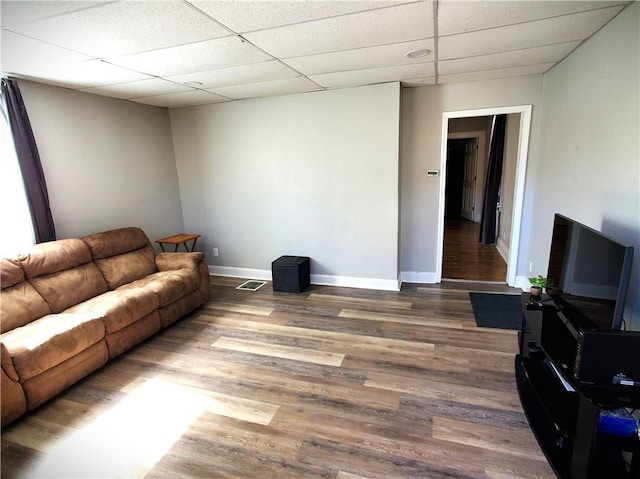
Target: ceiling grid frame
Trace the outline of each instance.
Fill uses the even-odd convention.
[[[627,7],[632,1],[444,0],[242,1],[238,2],[193,0],[155,1],[1,1],[2,34],[0,64],[3,74],[90,93],[169,108],[393,82],[408,87],[546,73]],[[425,51],[415,57],[406,57],[412,51]]]

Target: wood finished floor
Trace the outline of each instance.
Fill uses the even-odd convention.
[[[446,219],[445,224],[445,230],[443,250],[443,278],[476,281],[506,282],[507,266],[504,260],[498,252],[494,245],[485,245],[478,242],[480,224],[462,219],[458,220]]]
[[[523,414],[515,386],[513,360],[516,349],[516,331],[476,328],[468,295],[468,289],[515,292],[504,286],[446,282],[441,285],[404,285],[400,293],[316,286],[301,294],[273,293],[270,282],[255,293],[235,289],[243,280],[212,277],[212,302],[126,353],[7,428],[2,433],[2,478],[32,477],[215,478],[332,478],[341,479],[382,478],[555,478],[541,452]]]

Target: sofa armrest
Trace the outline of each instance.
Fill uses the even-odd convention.
[[[0,369],[0,390],[2,391],[1,400],[1,426],[5,426],[26,412],[27,408],[26,398],[22,386],[19,382],[14,381],[6,374],[4,369]]]
[[[6,347],[2,341],[0,341],[0,355],[1,367],[3,371],[11,380],[15,381],[19,381],[19,376],[15,368],[13,361],[9,352]]]
[[[198,271],[200,262],[204,260],[204,254],[200,252],[170,253],[160,253],[156,255],[155,260],[158,271],[166,271],[182,269],[184,268],[191,269]]]

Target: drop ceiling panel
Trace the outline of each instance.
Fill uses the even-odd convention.
[[[41,72],[45,75],[52,71],[56,71],[68,64],[91,60],[92,57],[67,50],[11,32],[3,31],[1,44],[2,50],[1,60],[3,72],[30,74]]]
[[[170,108],[197,105],[228,101],[228,99],[203,90],[194,90],[189,92],[175,93],[163,95],[137,98],[130,100],[132,101],[157,106]]]
[[[242,33],[304,22],[390,6],[407,2],[378,1],[328,1],[279,1],[275,2],[261,1],[220,1],[216,2],[206,1],[196,1],[190,2],[196,7],[219,21],[237,33]]]
[[[456,73],[489,70],[547,63],[560,61],[576,48],[580,43],[579,41],[571,42],[502,53],[472,57],[441,61],[438,64],[438,71],[440,75]]]
[[[438,0],[435,19],[433,0],[219,0],[17,1],[0,2],[2,28],[0,65],[4,74],[158,106],[172,107],[396,81],[412,86],[541,74],[546,72],[633,2],[629,1]],[[415,59],[406,58],[408,51],[426,48],[438,53]]]
[[[250,84],[211,89],[212,92],[233,99],[240,99],[273,96],[288,94],[309,92],[319,90],[319,86],[305,77],[297,77],[278,81],[263,82]]]
[[[2,41],[2,71],[19,76],[46,80],[45,83],[68,87],[86,87],[103,85],[111,83],[120,83],[148,78],[148,76],[126,69],[107,64],[99,60],[19,35],[8,32],[3,32]]]
[[[183,92],[191,92],[195,89],[183,85],[158,78],[150,78],[145,80],[122,83],[85,89],[81,90],[88,93],[99,94],[124,99],[128,99]]]
[[[115,56],[151,50],[229,35],[229,31],[183,2],[114,2],[113,3],[29,23],[10,27],[13,31],[60,46],[97,57]]]
[[[200,72],[195,72],[182,75],[166,77],[167,79],[179,83],[194,81],[202,83],[202,88],[223,87],[237,85],[241,85],[294,77],[300,74],[278,61],[274,60],[268,61],[233,67]]]
[[[434,77],[434,64],[431,62],[414,65],[408,65],[392,67],[361,70],[339,72],[315,75],[309,75],[310,79],[324,87],[329,88],[351,87],[357,85],[364,85],[430,77]]]
[[[625,3],[620,1],[510,1],[506,0],[490,1],[461,1],[441,0],[438,5],[438,31],[442,36],[528,22],[558,16],[585,11],[604,8]]]
[[[2,26],[13,25],[29,22],[46,18],[87,8],[93,8],[109,2],[83,1],[31,1],[27,2],[23,0],[15,1],[7,1],[3,0],[0,5],[1,19]]]
[[[419,2],[409,4],[357,13],[338,17],[314,21],[246,34],[243,36],[260,48],[277,57],[284,58],[330,52],[429,38],[433,36],[433,14],[431,2]]]
[[[242,42],[238,37],[226,37],[218,39],[211,40],[131,55],[106,59],[111,63],[133,69],[156,76],[172,76],[189,73],[209,70],[265,61],[272,58],[247,42]]]
[[[410,42],[404,42],[352,50],[348,50],[286,59],[282,60],[297,70],[306,75],[362,69],[366,69],[429,62],[433,62],[434,58],[433,51],[433,39]],[[424,57],[414,59],[406,57],[406,53],[421,49],[428,49],[431,53]]]
[[[505,78],[530,75],[535,75],[545,73],[555,65],[555,63],[545,63],[547,64],[534,65],[501,69],[461,73],[442,75],[439,76],[438,81],[443,84],[457,82],[467,82],[487,80],[501,78]]]
[[[619,11],[620,7],[609,8],[531,22],[468,33],[442,37],[439,41],[439,59],[442,60],[497,53],[508,51],[585,39],[614,16]]]

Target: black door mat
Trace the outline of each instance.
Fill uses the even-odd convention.
[[[470,292],[469,294],[477,326],[482,327],[517,330],[521,328],[523,315],[522,310],[521,296],[517,295],[482,293],[476,293]]]

